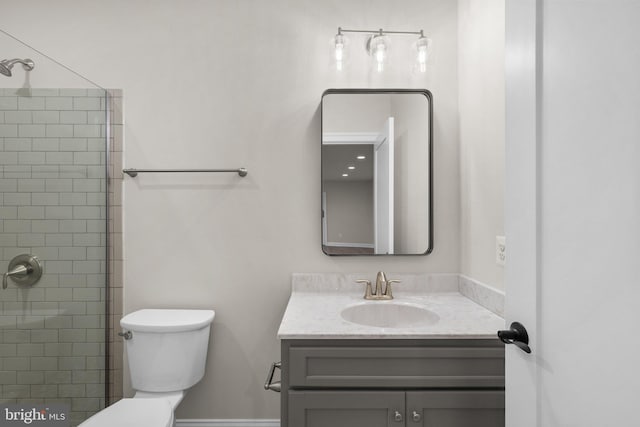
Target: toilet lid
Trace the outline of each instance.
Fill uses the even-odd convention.
[[[94,415],[81,424],[79,427],[171,427],[173,422],[173,410],[169,400],[162,398],[124,398]]]

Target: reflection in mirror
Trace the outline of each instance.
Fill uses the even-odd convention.
[[[425,90],[406,90],[332,89],[325,92],[322,99],[322,239],[323,251],[329,255],[424,255],[430,253],[433,246],[432,217],[432,172],[431,168],[432,134],[432,115],[431,94]]]

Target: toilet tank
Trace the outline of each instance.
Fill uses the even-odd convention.
[[[125,331],[131,331],[131,338],[125,341],[132,386],[135,390],[151,392],[165,392],[186,390],[201,380],[204,375],[211,324],[215,314],[213,310],[144,309],[125,315],[119,323]]]

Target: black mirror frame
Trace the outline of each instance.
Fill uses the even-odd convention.
[[[346,257],[355,256],[386,256],[390,257],[395,256],[425,256],[431,254],[434,248],[434,230],[433,207],[433,100],[433,95],[429,90],[425,89],[328,89],[323,92],[321,99],[320,118],[320,146],[322,149],[323,122],[323,104],[325,95],[338,94],[420,94],[426,97],[429,105],[429,132],[428,151],[429,155],[428,164],[428,175],[429,179],[428,188],[428,228],[429,232],[428,239],[428,247],[424,253],[410,254],[330,254],[326,252],[322,244],[323,223],[323,213],[321,208],[320,225],[320,235],[321,247],[324,254],[328,256],[342,256]],[[322,205],[322,194],[323,190],[322,175],[322,166],[320,169],[320,187],[321,207]],[[322,150],[321,151],[321,165],[322,163]]]

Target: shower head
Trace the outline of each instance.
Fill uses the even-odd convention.
[[[23,59],[15,58],[17,59],[5,60],[0,61],[0,73],[11,78],[12,74],[12,69],[15,64],[18,63],[22,64],[24,70],[29,71],[33,70],[34,66],[34,62],[30,59]]]

